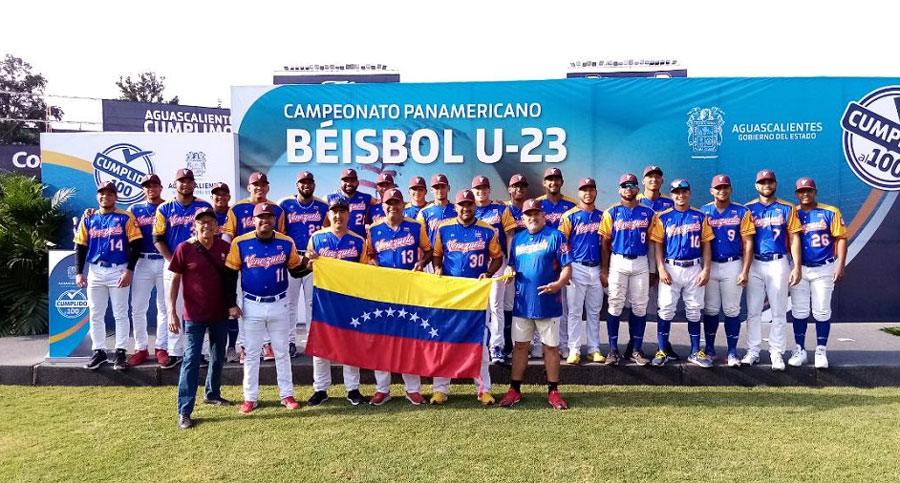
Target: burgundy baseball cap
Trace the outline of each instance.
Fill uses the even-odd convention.
[[[258,184],[256,183],[265,184],[269,184],[267,177],[267,175],[261,172],[254,172],[249,176],[248,184]]]
[[[214,219],[217,219],[216,215],[213,209],[209,207],[200,207],[195,210],[194,215],[194,220],[198,219],[203,216],[208,216]]]
[[[472,181],[471,188],[475,188],[483,186],[490,188],[490,182],[488,178],[484,176],[479,175],[474,177]]]
[[[115,183],[111,181],[106,181],[98,185],[97,192],[99,193],[100,191],[107,190],[111,191],[115,194],[117,194],[117,189]]]
[[[596,189],[596,183],[594,179],[589,177],[585,177],[579,181],[578,188],[579,190],[586,187],[590,187]]]
[[[385,172],[380,172],[377,178],[376,185],[379,185],[385,183],[389,183],[395,185],[394,177],[391,173]]]
[[[818,190],[815,182],[812,178],[806,177],[802,177],[796,181],[796,190],[798,191],[802,189],[811,189]]]
[[[475,202],[475,198],[474,193],[470,190],[461,190],[456,194],[455,203],[457,204],[465,202],[470,202],[474,204]]]
[[[561,170],[558,168],[553,167],[547,169],[544,174],[544,179],[548,178],[549,177],[558,177],[562,178],[563,176]]]
[[[155,174],[150,173],[152,174],[147,174],[142,177],[141,180],[140,184],[143,186],[147,184],[148,183],[152,183],[161,184],[160,178]]]
[[[357,179],[358,177],[356,170],[351,168],[347,168],[342,171],[340,179],[350,178],[354,179]]]
[[[410,180],[409,184],[409,188],[427,188],[426,182],[424,178],[420,176],[415,176]]]
[[[663,176],[663,170],[659,166],[653,165],[651,165],[644,168],[643,175],[645,177],[654,172],[656,172],[661,176]]]
[[[517,184],[523,184],[528,185],[528,183],[524,175],[520,174],[515,174],[513,175],[512,175],[509,181],[508,186],[513,186]]]
[[[387,202],[391,200],[398,201],[402,203],[404,201],[403,196],[401,191],[395,188],[392,188],[385,191],[382,197],[382,201],[383,203]]]
[[[626,183],[632,183],[636,185],[638,181],[635,175],[630,173],[626,173],[626,174],[621,175],[619,179],[619,186],[620,186]]]
[[[543,212],[542,204],[541,204],[540,200],[534,199],[528,199],[523,203],[522,214],[531,211],[535,211],[535,210]]]
[[[179,180],[185,178],[193,180],[195,179],[192,170],[186,168],[182,168],[177,170],[175,176],[175,180]]]
[[[307,171],[303,171],[298,174],[297,178],[297,182],[304,181],[315,181],[312,173]]]
[[[715,188],[719,186],[726,185],[731,186],[731,181],[729,176],[722,174],[718,174],[712,178],[710,187]]]
[[[756,178],[757,183],[764,180],[769,180],[776,181],[776,177],[774,171],[766,169],[763,169],[757,173]]]
[[[273,205],[266,203],[258,203],[254,208],[253,212],[253,216],[256,217],[263,215],[270,215],[275,216]]]
[[[212,189],[211,188],[211,193],[215,194],[216,191],[221,190],[225,191],[225,192],[230,194],[230,190],[228,185],[226,183],[222,182],[216,182],[215,184],[214,182]]]
[[[432,187],[439,185],[448,185],[449,187],[449,182],[447,176],[443,174],[436,174],[431,177],[431,181],[430,183]]]

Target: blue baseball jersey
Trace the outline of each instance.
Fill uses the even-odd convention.
[[[223,228],[223,233],[233,237],[241,236],[255,230],[255,223],[253,213],[256,204],[248,198],[239,201],[230,208],[228,213],[226,222]],[[277,204],[266,199],[263,203],[273,206],[274,215],[276,220],[275,230],[284,233],[283,209]]]
[[[508,212],[512,220],[515,224],[515,228],[513,229],[514,235],[526,229],[524,222],[522,218],[522,208],[519,208],[514,205],[511,200],[506,202]]]
[[[674,202],[672,199],[661,194],[656,200],[652,200],[641,193],[637,195],[638,202],[643,205],[650,208],[655,212],[660,212],[674,207]]]
[[[342,191],[338,191],[328,195],[326,200],[329,204],[334,198],[342,198],[347,199],[349,206],[349,211],[350,215],[348,223],[348,228],[354,233],[364,238],[366,235],[366,225],[370,219],[370,211],[372,207],[372,196],[358,191],[351,197],[346,196]],[[328,226],[327,222],[322,226]]]
[[[315,197],[307,203],[300,202],[296,196],[290,196],[279,201],[279,205],[283,211],[284,227],[284,233],[293,240],[298,250],[305,250],[312,234],[321,229],[327,216],[328,207],[325,201]]]
[[[587,211],[577,207],[563,214],[559,230],[567,238],[572,262],[599,262],[601,257],[600,250],[600,237],[599,230],[603,212],[598,209]]]
[[[141,238],[141,230],[136,226],[134,216],[129,212],[115,208],[112,212],[104,214],[97,210],[91,215],[82,218],[74,238],[74,243],[87,247],[87,253],[86,262],[93,264],[100,262],[104,262],[112,264],[126,264],[128,260],[129,243]]]
[[[427,204],[422,206],[415,206],[408,202],[405,206],[403,213],[404,217],[415,219],[417,218],[419,213]]]
[[[443,274],[456,277],[475,278],[486,272],[490,264],[491,259],[502,257],[497,234],[495,229],[483,222],[477,220],[469,225],[462,225],[458,219],[445,221],[436,231],[434,246],[434,257],[443,256]]]
[[[546,225],[543,229],[533,234],[525,230],[513,236],[510,252],[509,265],[515,267],[515,295],[513,309],[513,316],[536,319],[558,317],[562,315],[561,291],[551,294],[538,295],[539,287],[557,281],[562,268],[572,262],[565,234]]]
[[[599,231],[601,236],[611,240],[611,253],[629,256],[646,256],[648,252],[648,231],[655,213],[651,208],[638,204],[633,208],[629,208],[620,202],[609,207],[603,213]]]
[[[410,218],[404,218],[396,229],[388,225],[385,218],[370,225],[365,247],[369,258],[376,260],[378,265],[384,267],[411,270],[419,260],[419,250],[426,251],[432,250],[424,225]]]
[[[796,210],[797,217],[801,227],[802,263],[822,263],[835,256],[835,239],[847,238],[847,230],[840,211],[834,206],[818,203],[816,207],[808,211],[801,209]]]
[[[324,228],[316,232],[311,236],[307,246],[307,253],[322,257],[331,258],[354,262],[367,263],[368,259],[365,249],[365,239],[353,232],[349,231],[339,238],[331,228]]]
[[[656,214],[655,218],[651,224],[650,237],[652,241],[664,243],[665,254],[663,258],[678,260],[690,260],[702,257],[702,242],[709,242],[715,237],[702,211],[693,208],[689,208],[682,212],[672,208]]]
[[[153,230],[153,236],[165,236],[165,241],[168,248],[173,254],[177,246],[192,236],[194,215],[198,208],[205,207],[212,209],[212,204],[196,198],[188,205],[184,205],[173,198],[159,205],[156,211],[156,219]]]
[[[789,251],[789,233],[798,233],[801,229],[794,205],[779,199],[767,206],[758,199],[745,205],[750,212],[751,219],[756,229],[754,240],[754,255],[786,255]]]
[[[229,252],[226,258],[226,267],[240,271],[242,292],[257,296],[271,296],[283,293],[288,290],[288,270],[299,266],[301,262],[293,242],[290,237],[274,231],[274,237],[267,240],[258,239],[255,231],[237,237],[232,241]]]
[[[562,219],[562,215],[576,206],[577,202],[570,198],[563,196],[558,203],[554,203],[546,197],[546,194],[537,198],[540,202],[545,215],[546,225],[552,228],[558,229]]]
[[[153,204],[148,201],[144,201],[130,206],[127,210],[133,215],[136,225],[140,230],[142,237],[142,242],[141,253],[146,254],[157,254],[159,253],[154,244],[153,229],[156,219],[156,211],[160,204]]]
[[[743,249],[742,237],[755,234],[756,230],[750,218],[750,211],[742,205],[733,203],[720,212],[714,201],[702,206],[701,211],[706,215],[707,221],[713,232],[714,238],[711,248],[713,261],[723,261],[729,258],[741,258]]]
[[[434,245],[437,228],[444,222],[457,216],[455,205],[449,202],[446,206],[441,206],[431,203],[421,209],[416,219],[420,222],[424,224],[429,237],[429,241]]]
[[[485,206],[476,206],[475,211],[475,215],[476,219],[480,220],[496,229],[498,233],[498,242],[504,255],[506,255],[506,231],[513,230],[516,226],[515,222],[509,214],[506,205],[501,202],[492,202]]]

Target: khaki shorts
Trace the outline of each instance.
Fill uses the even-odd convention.
[[[511,333],[514,342],[532,342],[535,330],[539,333],[541,342],[548,347],[559,347],[559,327],[560,317],[538,319],[534,319],[518,317],[513,317],[513,321]]]

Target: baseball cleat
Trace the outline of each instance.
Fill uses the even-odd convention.
[[[367,403],[367,399],[362,395],[358,389],[355,389],[348,392],[346,399],[354,406],[356,406]]]
[[[548,395],[548,401],[551,406],[555,409],[559,410],[563,410],[568,409],[568,405],[562,398],[558,390],[551,390]]]
[[[293,396],[287,396],[281,400],[281,404],[290,410],[296,410],[300,408],[300,406]]]
[[[711,362],[715,362],[716,358],[717,358],[717,354],[714,349],[712,350],[706,350],[702,351],[705,353],[707,359]]]
[[[227,347],[225,356],[226,362],[230,363],[239,362],[239,356],[235,348],[236,347]]]
[[[745,365],[753,365],[759,362],[760,358],[758,353],[750,351],[749,350],[741,360],[741,363]]]
[[[703,368],[709,368],[713,367],[713,363],[709,360],[704,351],[701,350],[694,353],[690,354],[687,360],[691,363]]]
[[[496,403],[495,399],[490,392],[486,392],[478,394],[477,398],[480,402],[482,406],[486,406],[493,405]]]
[[[182,357],[175,356],[169,355],[165,362],[159,366],[163,369],[171,369],[179,365],[182,361]]]
[[[727,356],[727,366],[730,367],[740,367],[741,365],[741,361],[739,357],[738,357],[736,353],[729,353]]]
[[[448,399],[448,397],[445,393],[441,392],[435,392],[432,396],[430,400],[430,405],[444,405]]]
[[[156,349],[155,352],[155,358],[158,364],[161,365],[165,363],[165,362],[168,358],[168,354],[166,350],[164,349]]]
[[[425,403],[425,399],[421,395],[419,392],[406,392],[406,399],[413,405],[417,406],[421,405]]]
[[[307,400],[307,405],[311,407],[317,406],[321,404],[329,399],[326,391],[315,391],[311,397]]]
[[[514,389],[510,388],[499,403],[499,407],[511,407],[521,401],[522,397],[520,393]]]
[[[270,343],[263,346],[262,357],[263,361],[271,361],[275,359],[274,351]]]
[[[807,352],[802,347],[798,346],[792,351],[792,354],[788,361],[788,365],[795,367],[799,367],[807,362]]]
[[[566,358],[566,363],[569,365],[576,365],[580,364],[581,358],[579,353],[575,351],[571,351],[570,355]]]
[[[588,361],[594,363],[603,363],[607,360],[606,359],[600,351],[593,351],[595,352],[591,352],[588,356]]]
[[[652,366],[659,367],[663,366],[669,359],[665,351],[659,350],[655,355],[654,359],[650,363]]]
[[[829,365],[826,352],[826,346],[817,346],[814,357],[814,363],[816,369],[828,369]]]
[[[611,365],[615,366],[619,365],[621,357],[617,349],[610,350],[605,359],[605,365]]]
[[[252,411],[258,407],[257,401],[244,401],[240,407],[239,410],[240,413],[246,415],[250,414]]]
[[[128,367],[126,359],[126,353],[125,349],[117,349],[116,352],[114,364],[114,370],[119,371],[125,371]]]
[[[637,365],[640,366],[645,366],[650,363],[650,359],[645,356],[639,349],[638,351],[632,351],[632,355],[629,359]]]
[[[95,370],[104,364],[108,363],[108,357],[105,350],[95,350],[89,362],[84,367],[90,370]]]
[[[136,351],[125,363],[129,366],[137,366],[143,364],[149,360],[149,351],[145,349]]]
[[[771,367],[773,371],[785,371],[785,365],[782,354],[776,353],[770,353]]]
[[[380,406],[387,402],[391,400],[391,397],[389,393],[381,392],[377,392],[369,399],[369,405]]]

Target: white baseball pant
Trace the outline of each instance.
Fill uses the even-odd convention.
[[[611,254],[608,282],[608,311],[611,315],[620,316],[624,308],[626,300],[630,303],[633,315],[641,317],[646,315],[649,298],[649,270],[647,258],[643,256],[638,257],[634,259],[630,259],[618,254]]]
[[[759,354],[762,341],[761,320],[764,303],[768,296],[772,317],[771,327],[769,333],[769,349],[771,353],[784,354],[786,347],[786,316],[788,301],[790,265],[786,257],[775,260],[767,261],[754,260],[751,265],[747,287],[747,310],[748,352]]]
[[[482,358],[480,372],[480,377],[476,378],[475,382],[477,389],[477,393],[490,393],[492,388],[491,378],[489,369],[490,361],[487,345],[483,342],[482,347]],[[449,394],[449,390],[451,378],[441,377],[433,377],[433,392],[441,392],[445,394]],[[487,342],[488,336],[488,331],[485,327],[484,342]]]
[[[92,343],[92,350],[107,350],[105,318],[107,307],[111,304],[116,326],[115,335],[116,342],[115,349],[126,349],[129,335],[130,323],[128,316],[128,307],[129,287],[118,287],[119,279],[126,270],[126,265],[122,264],[105,267],[95,264],[90,264],[88,270],[86,294],[90,316],[90,331]]]
[[[704,301],[704,287],[699,286],[698,278],[702,268],[699,263],[689,267],[681,267],[666,262],[666,267],[671,279],[671,285],[660,282],[658,286],[658,317],[664,321],[673,321],[678,301],[683,298],[685,307],[686,318],[690,322],[699,322],[701,318],[701,311]]]
[[[386,393],[390,393],[391,376],[391,372],[375,370],[374,374],[376,382],[376,392]],[[405,392],[418,393],[421,389],[421,376],[410,374],[402,374],[405,386]]]
[[[289,314],[288,319],[293,322],[290,328],[288,343],[296,343],[297,325],[305,326],[308,330],[312,315],[313,277],[311,273],[301,278],[289,278],[288,298]]]
[[[258,381],[260,362],[260,357],[264,340],[268,338],[271,342],[275,356],[276,376],[279,389],[279,399],[294,395],[290,358],[287,339],[289,330],[288,309],[287,299],[283,299],[272,302],[258,302],[244,298],[243,304],[243,315],[246,343],[246,360],[244,364],[243,392],[245,401],[256,401],[258,397]]]
[[[726,317],[738,317],[740,313],[740,304],[743,287],[737,284],[737,279],[743,267],[742,261],[740,259],[727,262],[712,262],[709,281],[705,288],[704,305],[704,314],[712,316],[718,316],[721,309]]]
[[[313,387],[314,391],[326,391],[332,383],[331,370],[331,361],[318,357],[313,356]],[[353,366],[345,365],[342,366],[343,371],[343,381],[347,392],[354,390],[358,390],[360,383],[360,368]]]
[[[147,350],[149,346],[147,312],[149,307],[152,288],[156,287],[156,308],[157,312],[155,348],[165,350],[168,346],[167,311],[165,286],[163,282],[164,258],[154,259],[140,258],[135,267],[132,284],[132,317],[135,341],[135,350]]]
[[[572,273],[570,283],[567,287],[568,309],[568,346],[570,353],[580,351],[582,344],[582,335],[584,331],[584,322],[582,318],[583,307],[587,309],[587,331],[586,336],[588,353],[600,351],[600,333],[599,318],[604,295],[603,289],[600,279],[600,266],[586,266],[574,261],[571,265]]]
[[[168,354],[174,357],[183,357],[185,350],[185,341],[184,330],[180,330],[177,334],[167,329],[167,334]],[[168,270],[169,262],[165,261],[163,268],[163,281],[165,297],[167,299],[175,273]],[[179,286],[178,296],[176,302],[175,311],[180,320],[184,321],[183,310],[183,286]]]
[[[494,281],[491,287],[489,302],[489,317],[488,324],[490,336],[489,343],[489,348],[502,348],[504,345],[504,320],[505,298],[508,291],[507,284],[503,281],[498,282]],[[504,274],[507,263],[507,258],[503,257],[503,263],[498,271],[494,275],[494,279]],[[514,286],[514,283],[509,284]]]
[[[833,279],[834,269],[834,261],[818,267],[801,267],[802,278],[798,284],[790,288],[792,316],[796,319],[808,319],[811,307],[812,315],[815,320],[821,322],[829,321],[832,315],[831,302],[834,285]]]

